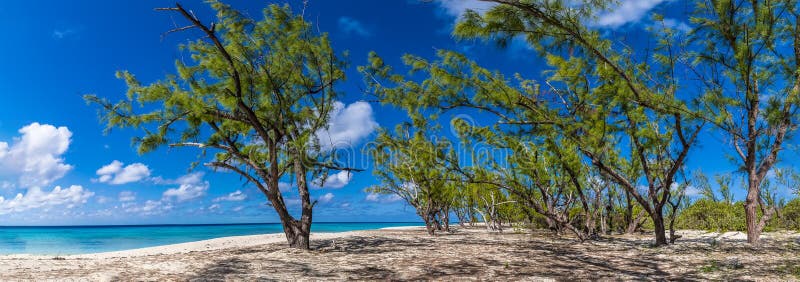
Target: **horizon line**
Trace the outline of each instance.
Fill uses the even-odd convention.
[[[192,224],[194,223],[184,224],[179,223],[171,224],[127,224],[95,225],[0,225],[0,228],[37,228],[35,227],[44,228],[75,227],[99,228],[106,227],[166,227],[173,226],[177,227],[182,226],[211,226],[234,225],[260,225],[275,224],[280,225],[280,222],[266,222],[262,223],[254,222],[249,223],[200,223]],[[370,221],[360,222],[352,221],[350,222],[346,221],[340,222],[330,221],[328,222],[312,222],[312,226],[319,223],[326,224],[347,223],[345,224],[364,223],[421,223],[423,222],[409,221]]]

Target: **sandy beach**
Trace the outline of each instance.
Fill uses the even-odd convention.
[[[66,279],[94,281],[139,280],[175,281],[232,280],[462,280],[620,279],[624,280],[669,279],[800,280],[799,234],[786,232],[765,234],[763,246],[753,249],[746,244],[742,233],[732,232],[722,234],[697,231],[681,231],[684,238],[674,245],[662,248],[651,248],[648,235],[623,235],[606,237],[598,241],[579,243],[568,238],[557,237],[547,232],[519,232],[491,233],[482,228],[457,228],[454,233],[431,237],[418,227],[312,234],[312,252],[285,248],[283,234],[228,237],[195,242],[116,252],[56,257],[25,255],[0,256],[0,271],[3,280],[36,279]]]

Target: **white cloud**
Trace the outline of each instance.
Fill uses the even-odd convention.
[[[359,21],[355,19],[348,17],[343,16],[339,18],[338,22],[338,26],[340,30],[344,33],[349,35],[352,34],[358,35],[362,37],[367,37],[371,36],[371,32]]]
[[[59,29],[55,29],[51,34],[52,38],[59,40],[73,35],[77,33],[77,31],[73,29],[62,29],[64,30]]]
[[[14,143],[10,146],[5,142],[0,142],[0,173],[18,176],[18,181],[22,187],[30,187],[34,186],[41,187],[46,186],[61,178],[74,167],[64,163],[62,156],[67,150],[70,144],[72,134],[67,127],[56,127],[45,124],[33,123],[22,128],[18,131],[22,136],[14,139]]]
[[[701,190],[698,188],[692,185],[690,185],[686,187],[685,192],[686,197],[693,198],[701,195]]]
[[[98,196],[97,199],[97,203],[102,204],[104,204],[112,200],[111,199],[111,198],[103,196]]]
[[[182,202],[199,198],[205,195],[210,185],[207,181],[202,180],[203,173],[199,172],[200,173],[193,173],[183,176],[176,180],[177,184],[181,185],[177,188],[169,189],[163,192],[162,197],[165,201],[174,200]]]
[[[242,201],[246,199],[247,197],[248,196],[239,190],[236,191],[228,194],[228,195],[220,197],[214,199],[213,202],[228,201]]]
[[[321,203],[326,203],[331,201],[334,197],[335,196],[331,193],[328,193],[318,198],[318,201]]]
[[[284,182],[280,182],[278,183],[279,191],[283,192],[287,192],[291,190],[293,187],[294,186],[290,183]]]
[[[331,112],[330,120],[327,129],[320,129],[316,134],[321,146],[323,150],[328,150],[336,148],[345,148],[354,145],[372,133],[378,126],[377,122],[374,119],[373,112],[370,104],[362,101],[353,103],[345,107],[343,103],[336,101],[334,104],[334,108]]]
[[[395,194],[384,194],[372,193],[368,193],[365,199],[367,201],[372,202],[387,203],[396,202],[401,200],[403,199],[399,196]]]
[[[118,197],[118,201],[123,202],[128,202],[135,201],[136,197],[136,195],[134,192],[130,191],[123,191],[119,193]]]
[[[147,200],[143,205],[138,205],[132,202],[123,203],[122,207],[125,212],[132,213],[137,213],[144,216],[151,215],[161,214],[168,211],[172,210],[174,206],[170,203],[162,201]]]
[[[376,193],[368,193],[365,199],[368,201],[378,201],[380,199],[381,195]]]
[[[628,23],[636,22],[639,20],[649,11],[666,0],[621,0],[617,6],[609,8],[609,9],[599,15],[595,24],[602,27],[615,28],[619,27]]]
[[[124,163],[114,160],[109,164],[102,167],[95,172],[99,177],[97,181],[114,185],[118,185],[135,182],[148,178],[151,172],[147,166],[141,163],[135,163],[123,167]]]
[[[664,20],[663,18],[663,25],[668,28],[681,32],[686,33],[690,32],[692,28],[686,23],[685,22],[674,19],[669,18],[665,18]]]
[[[233,207],[232,211],[237,212],[238,212],[244,209],[244,206],[238,206],[234,208]]]
[[[463,14],[468,10],[472,10],[480,13],[484,12],[488,10],[492,7],[496,5],[496,3],[493,3],[476,0],[438,0],[437,2],[441,8],[445,11],[446,14],[455,18],[460,19]]]
[[[302,202],[301,201],[299,198],[287,198],[286,197],[285,202],[286,205],[291,207],[300,206]]]
[[[14,183],[10,181],[5,181],[0,182],[0,189],[7,190],[15,189],[16,187],[15,183]]]
[[[208,207],[208,210],[213,211],[218,210],[222,207],[218,204],[212,204],[212,205]]]
[[[0,214],[6,214],[34,209],[44,208],[47,209],[54,207],[63,206],[68,209],[70,209],[77,205],[86,203],[88,199],[95,193],[85,189],[81,186],[74,185],[62,190],[61,186],[57,186],[50,192],[43,191],[37,187],[29,188],[25,194],[18,193],[14,198],[8,199],[0,196]]]
[[[323,182],[321,178],[317,179],[312,182],[312,188],[331,188],[336,189],[341,188],[347,185],[352,179],[352,173],[348,171],[340,171],[340,172],[333,174],[327,176]]]

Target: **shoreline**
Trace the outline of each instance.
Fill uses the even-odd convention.
[[[18,259],[51,260],[55,258],[62,259],[92,259],[125,258],[159,255],[184,254],[194,252],[224,250],[222,249],[244,248],[267,244],[278,244],[286,242],[285,233],[270,233],[255,235],[229,236],[196,241],[139,248],[115,251],[65,255],[57,254],[24,254],[26,253],[0,255],[0,259]],[[415,226],[396,226],[371,229],[337,232],[327,232],[311,233],[311,240],[327,240],[341,238],[360,234],[366,231],[393,230],[412,230],[425,227]]]

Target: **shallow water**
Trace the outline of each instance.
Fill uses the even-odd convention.
[[[124,250],[188,242],[231,236],[282,233],[282,229],[280,223],[270,223],[266,224],[225,224],[203,225],[146,225],[124,226],[58,226],[36,227],[0,227],[0,254],[17,254],[60,255],[92,253]],[[338,232],[375,229],[387,227],[408,226],[417,226],[421,223],[313,223],[312,232]]]

